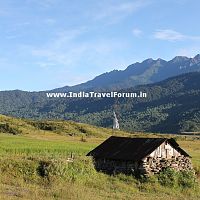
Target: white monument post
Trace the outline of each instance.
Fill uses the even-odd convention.
[[[113,129],[118,129],[119,131],[119,123],[115,112],[113,112],[114,116],[113,123]]]

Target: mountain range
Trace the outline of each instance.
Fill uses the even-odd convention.
[[[102,74],[87,82],[73,86],[69,87],[70,86],[61,87],[63,88],[58,88],[54,91],[64,92],[65,91],[70,91],[93,90],[98,90],[96,89],[105,90],[122,89],[136,86],[146,84],[158,82],[173,76],[176,76],[182,74],[196,71],[200,71],[200,54],[197,54],[194,58],[190,58],[183,56],[177,56],[170,61],[166,61],[162,59],[153,60],[152,58],[147,59],[140,63],[138,62],[128,66],[125,70],[115,70]]]
[[[187,131],[200,131],[200,125],[200,56],[198,53],[194,58],[190,58],[178,56],[168,62],[161,59],[154,60],[149,58],[141,63],[136,63],[129,66],[124,70],[115,70],[111,72],[103,74],[85,83],[70,87],[68,86],[55,89],[47,92],[86,91],[110,91],[117,90],[123,92],[137,92],[142,91],[147,93],[147,98],[81,98],[46,98],[46,91],[34,92],[29,92],[17,90],[0,92],[0,113],[17,117],[39,119],[62,119],[78,121],[105,127],[112,127],[113,110],[115,110],[119,119],[120,127],[125,130],[134,131],[163,132],[168,132],[173,133]]]

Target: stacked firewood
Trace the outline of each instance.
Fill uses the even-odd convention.
[[[192,170],[192,166],[191,161],[189,157],[179,156],[177,157],[173,157],[168,159],[166,158],[148,158],[141,163],[139,167],[140,173],[145,175],[149,175],[158,173],[169,167],[174,169],[178,171],[187,170]]]

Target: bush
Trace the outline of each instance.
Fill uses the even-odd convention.
[[[170,168],[166,168],[165,170],[158,175],[157,174],[158,180],[158,181],[161,185],[169,187],[175,187],[190,188],[194,188],[196,184],[197,183],[196,178],[194,171],[175,171],[175,170]]]
[[[20,177],[25,179],[23,180],[33,180],[37,177],[37,173],[38,163],[31,160],[23,159],[0,159],[0,173],[3,174],[8,174],[11,176],[16,177]]]
[[[0,123],[0,132],[13,134],[14,135],[20,134],[23,132],[20,130],[16,127],[11,127],[13,126],[8,123]]]
[[[161,185],[165,186],[174,187],[176,185],[177,179],[177,172],[174,170],[170,168],[166,168],[165,170],[158,175],[158,181]]]
[[[55,176],[62,177],[66,175],[68,167],[68,163],[67,165],[66,160],[65,162],[61,160],[52,160],[48,161],[41,161],[39,166],[38,169],[39,175],[43,177],[48,177]]]
[[[194,188],[196,184],[196,177],[193,171],[182,171],[178,173],[178,185],[184,188]]]
[[[81,179],[84,177],[88,176],[88,177],[95,173],[97,173],[96,172],[93,166],[91,159],[88,158],[84,159],[79,158],[77,159],[76,159],[72,162],[67,162],[66,160],[60,159],[55,159],[44,161],[40,161],[40,164],[38,168],[38,172],[40,176],[48,178],[57,177],[66,178],[70,180]]]

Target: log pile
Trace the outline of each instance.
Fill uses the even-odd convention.
[[[156,174],[160,172],[169,167],[174,169],[178,171],[188,170],[192,170],[193,169],[192,166],[191,161],[189,157],[186,157],[182,155],[181,156],[169,158],[170,159],[164,158],[148,158],[141,163],[139,167],[139,169],[140,173],[147,176],[150,175]]]

